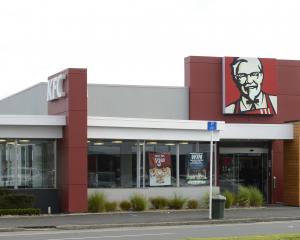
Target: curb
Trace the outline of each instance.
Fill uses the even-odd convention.
[[[194,221],[169,222],[144,223],[138,223],[116,224],[105,224],[83,225],[60,225],[56,226],[56,229],[61,230],[75,230],[90,229],[113,228],[137,227],[156,226],[167,226],[190,225],[198,225],[221,224],[244,223],[267,222],[286,221],[299,220],[300,220],[300,217],[273,217],[269,218],[265,218],[261,219],[261,218],[238,219],[222,219]]]
[[[164,209],[162,210],[146,210],[141,212],[137,211],[123,211],[107,212],[89,213],[91,212],[81,213],[66,213],[50,214],[30,215],[6,215],[0,216],[0,220],[2,218],[11,218],[9,219],[15,218],[19,219],[20,218],[32,218],[51,217],[62,217],[77,216],[81,216],[106,215],[112,215],[125,214],[146,213],[144,214],[151,213],[165,213],[192,212],[196,212],[194,211],[201,212],[207,212],[210,210],[206,209],[181,209],[177,210],[169,209]],[[278,207],[277,206],[273,206],[269,207],[264,206],[262,207],[246,207],[236,208],[224,209],[226,214],[226,212],[237,211],[243,210],[244,211],[254,211],[260,209],[266,209],[270,210],[274,209],[278,209]]]
[[[244,219],[246,218],[240,219],[217,219],[211,220],[189,221],[168,222],[144,223],[136,223],[114,224],[103,224],[81,225],[59,225],[55,226],[51,225],[47,226],[36,226],[20,227],[16,227],[0,228],[0,232],[12,232],[34,230],[48,229],[63,230],[78,230],[97,229],[120,228],[136,227],[140,227],[167,226],[190,225],[203,225],[226,224],[245,223],[266,222],[287,221],[300,220],[300,217],[271,217],[269,218],[252,218]]]
[[[12,227],[8,228],[0,228],[0,232],[13,232],[22,231],[25,229],[23,228],[17,228]]]

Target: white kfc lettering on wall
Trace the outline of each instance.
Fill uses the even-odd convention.
[[[60,98],[66,96],[66,94],[64,91],[63,87],[63,83],[66,78],[66,74],[64,73],[62,73],[48,80],[47,97],[47,101],[52,101]]]

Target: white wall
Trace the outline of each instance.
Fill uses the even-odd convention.
[[[129,200],[130,196],[135,193],[138,193],[143,195],[147,198],[155,197],[160,196],[169,198],[174,196],[175,193],[181,196],[189,199],[193,199],[200,200],[209,190],[209,186],[202,186],[200,187],[182,187],[178,188],[174,187],[150,188],[114,188],[116,189],[108,188],[94,189],[92,188],[88,189],[88,195],[89,195],[95,192],[101,192],[105,194],[108,198],[108,200],[112,201],[116,201]],[[213,192],[219,193],[219,187],[214,187]]]

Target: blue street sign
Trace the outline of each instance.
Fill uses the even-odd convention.
[[[210,131],[215,131],[217,128],[217,122],[213,121],[215,122],[210,122],[210,120],[207,124],[207,130]]]

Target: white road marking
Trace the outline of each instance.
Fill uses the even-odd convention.
[[[47,239],[50,240],[73,240],[90,239],[94,239],[111,238],[115,238],[132,237],[138,237],[155,236],[170,235],[174,235],[174,233],[160,233],[156,234],[140,234],[124,235],[116,235],[100,236],[87,237],[67,238]]]

